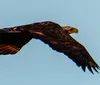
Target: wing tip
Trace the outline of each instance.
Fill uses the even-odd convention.
[[[86,66],[91,73],[94,74],[94,71],[100,74],[98,70],[100,70],[100,66],[96,64],[96,65],[92,65],[92,66],[91,65],[88,65],[87,67],[86,65],[83,65],[81,67],[83,71],[86,72]],[[93,71],[93,70],[95,70]]]

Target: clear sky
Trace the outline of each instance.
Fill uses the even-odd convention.
[[[60,24],[61,25],[70,25],[78,28],[79,30],[79,34],[73,34],[72,36],[86,47],[92,56],[100,66],[100,15],[100,0],[0,0],[0,28],[1,28],[20,25],[25,24],[33,23],[39,21],[53,21]],[[100,74],[95,73],[93,76],[88,70],[84,73],[81,68],[77,67],[75,63],[66,56],[63,54],[52,50],[49,46],[38,40],[33,39],[33,40],[23,47],[21,51],[15,55],[9,55],[5,56],[1,55],[0,58],[0,85],[99,85],[100,83]]]

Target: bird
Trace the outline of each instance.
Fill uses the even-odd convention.
[[[81,67],[84,72],[86,71],[86,67],[87,67],[89,71],[93,74],[94,74],[93,70],[97,72],[98,73],[99,73],[98,71],[100,68],[99,66],[92,57],[85,47],[73,38],[70,34],[77,33],[79,32],[77,28],[70,26],[62,26],[57,23],[50,21],[44,21],[40,22],[34,22],[36,23],[29,24],[18,26],[11,27],[5,28],[0,29],[0,55],[2,55],[15,54],[19,52],[23,46],[27,44],[31,39],[38,39],[45,43],[46,44],[47,44],[54,50],[60,53],[62,53],[64,54],[74,62],[75,62],[78,67]]]

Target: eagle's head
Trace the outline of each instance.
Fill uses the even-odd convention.
[[[78,33],[79,32],[77,28],[70,26],[63,26],[63,28],[62,26],[63,30],[67,31],[69,34],[76,33]]]

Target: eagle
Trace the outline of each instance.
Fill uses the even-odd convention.
[[[86,71],[86,66],[90,72],[93,73],[94,73],[93,70],[97,72],[98,74],[98,71],[100,68],[99,66],[91,56],[85,47],[73,38],[70,34],[74,33],[78,33],[78,29],[74,27],[70,26],[61,26],[58,24],[54,22],[50,21],[44,21],[42,22],[38,22],[30,24],[18,26],[13,27],[5,28],[0,29],[0,55],[2,55],[15,54],[19,52],[21,48],[29,42],[32,38],[34,39],[38,39],[44,42],[44,43],[49,45],[52,49],[57,51],[66,55],[74,62],[75,62],[78,67],[81,67],[84,72]]]

